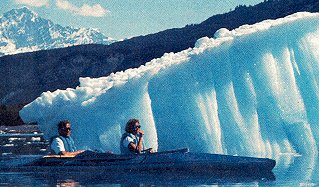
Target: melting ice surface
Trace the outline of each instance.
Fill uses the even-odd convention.
[[[164,150],[187,147],[193,152],[202,152],[275,158],[282,153],[306,155],[310,157],[309,162],[313,165],[317,157],[319,137],[319,14],[299,13],[281,19],[268,20],[252,25],[245,25],[231,31],[224,29],[217,31],[214,38],[200,38],[194,48],[175,53],[169,53],[158,59],[154,59],[141,67],[111,74],[107,77],[97,78],[80,78],[80,85],[75,89],[60,90],[45,93],[21,110],[20,114],[25,122],[38,122],[41,129],[48,138],[57,132],[56,124],[62,119],[69,119],[72,124],[72,134],[78,147],[84,149],[101,149],[119,153],[119,139],[124,130],[125,123],[131,118],[139,118],[146,133],[146,147],[152,147],[157,150]]]

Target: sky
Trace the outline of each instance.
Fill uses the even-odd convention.
[[[52,20],[55,23],[65,26],[98,28],[104,34],[109,37],[116,39],[121,39],[158,32],[166,29],[183,27],[189,24],[194,24],[199,23],[216,14],[227,12],[234,9],[238,5],[253,5],[262,2],[263,0],[177,0],[1,0],[0,11],[0,15],[14,8],[25,6],[38,13],[41,17]]]

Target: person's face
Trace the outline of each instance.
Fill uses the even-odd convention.
[[[59,132],[61,136],[66,136],[66,137],[70,136],[71,131],[71,127],[70,123],[67,123],[65,126],[59,129]]]
[[[137,121],[134,125],[134,130],[135,128],[134,134],[137,134],[137,131],[138,133],[141,127],[139,123]]]

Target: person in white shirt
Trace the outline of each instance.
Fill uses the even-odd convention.
[[[77,150],[75,146],[74,142],[71,136],[71,125],[70,121],[66,120],[59,122],[58,127],[59,136],[54,136],[56,137],[51,138],[51,145],[50,143],[51,151],[54,154],[56,154],[68,156],[75,156],[85,151],[86,150]]]
[[[125,131],[126,131],[122,136],[120,143],[120,147],[122,155],[123,154],[140,154],[144,149],[143,143],[143,139],[144,131],[142,130],[141,129],[140,123],[138,119],[130,119],[126,124]]]

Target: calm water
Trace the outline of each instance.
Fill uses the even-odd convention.
[[[282,156],[277,159],[277,165],[273,171],[273,176],[258,177],[246,176],[225,176],[197,175],[156,173],[150,174],[139,174],[123,176],[124,175],[119,176],[112,174],[107,175],[81,172],[77,173],[49,174],[33,173],[0,173],[0,186],[204,186],[202,185],[227,186],[233,185],[240,186],[319,186],[319,178],[318,159],[300,156],[298,157],[286,156]]]

